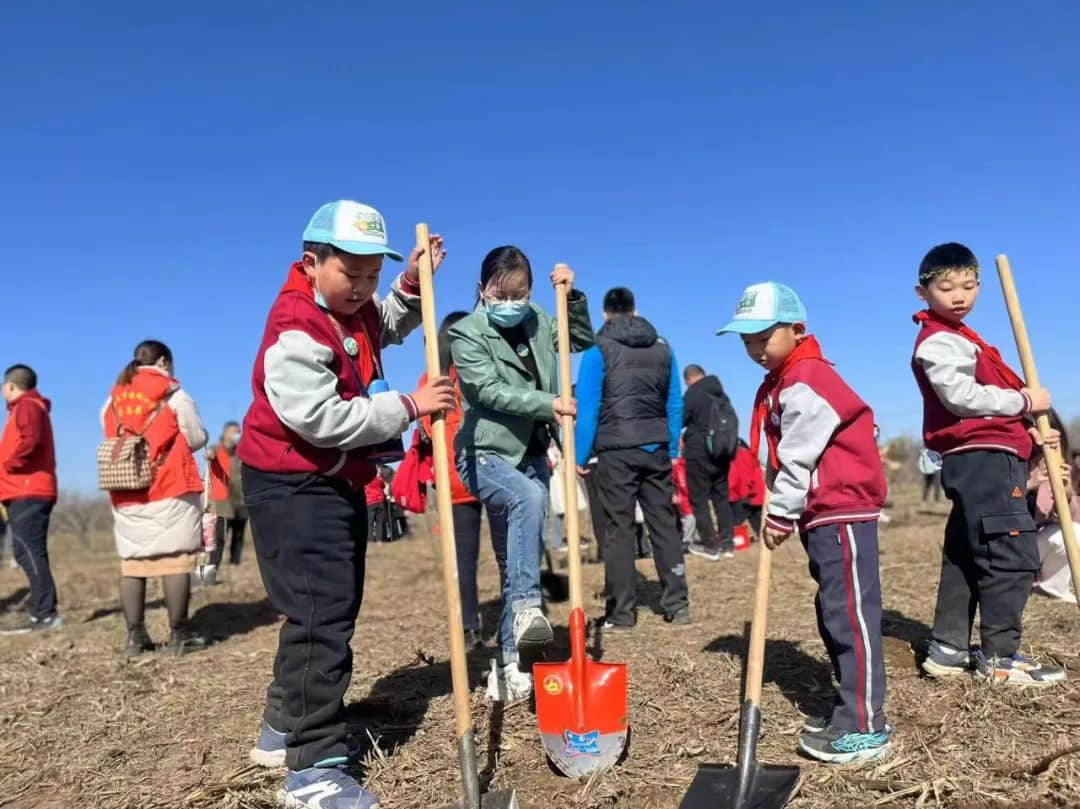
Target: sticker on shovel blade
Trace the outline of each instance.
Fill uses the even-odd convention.
[[[556,696],[562,693],[563,689],[562,681],[556,675],[549,675],[544,678],[542,688],[543,686],[544,691],[551,695]]]
[[[566,744],[565,755],[569,758],[581,756],[599,756],[601,752],[599,744],[599,730],[578,734],[566,730],[564,736]]]

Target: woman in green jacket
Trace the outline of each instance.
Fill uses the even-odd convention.
[[[491,511],[506,512],[508,524],[507,572],[503,588],[498,660],[489,677],[488,697],[503,702],[527,698],[532,689],[532,675],[521,672],[518,663],[521,652],[537,652],[552,639],[552,630],[543,613],[540,568],[547,516],[549,475],[546,457],[551,428],[561,416],[577,413],[573,399],[558,397],[557,325],[554,319],[531,301],[533,277],[528,259],[517,247],[505,246],[491,250],[482,263],[476,310],[451,328],[451,348],[464,403],[464,415],[455,443],[458,470],[465,485]],[[562,264],[550,275],[553,285],[567,287],[572,351],[582,351],[593,345],[593,333],[585,296],[573,288],[573,272]]]

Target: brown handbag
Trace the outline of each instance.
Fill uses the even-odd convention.
[[[118,422],[117,435],[103,440],[97,449],[97,459],[99,488],[104,491],[138,491],[148,489],[152,482],[155,469],[154,459],[150,457],[149,446],[144,434],[162,407],[160,402],[139,432],[133,431],[119,423],[119,414],[116,410],[115,405],[111,403]]]

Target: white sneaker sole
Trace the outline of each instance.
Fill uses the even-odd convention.
[[[280,802],[285,809],[310,809],[318,804],[312,804],[306,803],[302,800],[291,796],[283,789],[278,794],[278,798]],[[370,805],[369,809],[381,809],[381,803],[375,803]]]
[[[1041,680],[1033,679],[1024,675],[992,679],[980,671],[975,671],[975,677],[981,681],[989,683],[993,687],[1002,686],[1016,688],[1047,688],[1066,683],[1065,677],[1055,679]]]
[[[931,676],[937,678],[941,678],[961,676],[966,676],[971,674],[971,669],[963,667],[946,666],[939,664],[928,658],[922,662],[921,667],[922,671]]]
[[[878,748],[864,750],[847,753],[836,753],[832,754],[813,749],[803,743],[800,738],[799,749],[816,760],[831,764],[841,765],[867,762],[879,760],[891,754],[892,746],[890,742]]]
[[[282,768],[286,766],[286,753],[284,750],[278,751],[267,751],[254,747],[249,752],[249,759],[255,764],[262,767],[271,769]]]

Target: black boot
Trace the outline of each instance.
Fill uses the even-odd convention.
[[[128,632],[125,651],[125,657],[130,658],[138,656],[146,652],[150,652],[155,651],[156,647],[152,640],[149,636],[144,624],[137,624],[128,628]]]
[[[174,656],[180,656],[205,649],[209,644],[208,640],[191,629],[185,624],[172,628],[169,644],[169,649]]]

